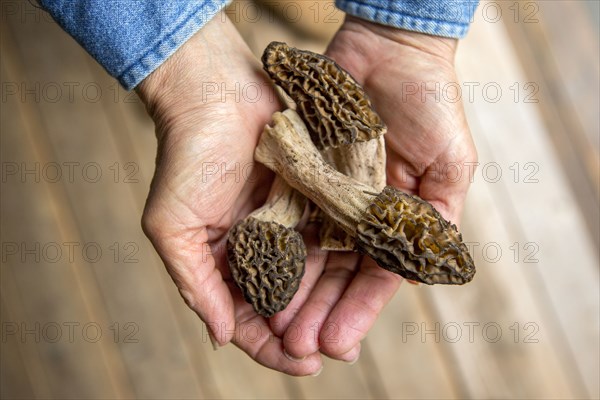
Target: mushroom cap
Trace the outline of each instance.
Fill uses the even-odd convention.
[[[230,231],[227,244],[227,253],[231,274],[236,283],[241,290],[246,301],[251,304],[256,312],[265,317],[269,317],[285,308],[289,303],[298,289],[305,269],[306,249],[302,236],[295,230],[274,222],[262,221],[252,217],[248,217],[235,225]]]
[[[363,88],[344,70],[331,59],[319,54],[291,47],[281,42],[272,42],[266,48],[262,57],[263,67],[273,81],[283,89],[297,104],[297,111],[309,128],[312,140],[319,149],[351,144],[357,141],[368,141],[385,133],[386,127],[379,116],[373,109],[370,101]]]
[[[357,228],[357,246],[359,251],[372,257],[381,267],[411,280],[428,284],[463,284],[471,281],[475,273],[475,265],[455,225],[445,220],[431,204],[416,196],[412,196],[387,185],[367,209]]]

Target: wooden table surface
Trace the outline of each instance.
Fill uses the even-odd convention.
[[[460,44],[457,61],[466,111],[479,153],[479,163],[467,201],[461,228],[479,267],[475,281],[461,288],[403,285],[363,342],[361,358],[354,366],[329,360],[318,378],[294,378],[260,367],[231,344],[214,352],[203,324],[188,310],[140,227],[139,221],[153,170],[155,142],[153,125],[135,94],[125,92],[44,13],[26,2],[2,2],[1,47],[1,236],[0,299],[2,327],[0,385],[1,398],[144,399],[190,399],[371,398],[375,399],[500,398],[599,398],[599,115],[598,5],[579,1],[481,2],[469,35]],[[321,52],[343,18],[328,1],[281,2],[258,5],[239,1],[230,6],[229,15],[257,54],[272,40],[280,40]]]

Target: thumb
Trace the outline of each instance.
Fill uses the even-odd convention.
[[[233,338],[235,327],[233,297],[220,271],[216,268],[217,260],[225,262],[225,246],[210,246],[206,240],[207,234],[205,228],[193,233],[185,232],[165,237],[164,232],[164,226],[156,229],[157,223],[148,223],[148,218],[144,218],[143,228],[165,265],[169,274],[175,283],[186,304],[194,311],[207,326],[211,335],[221,346],[226,344]]]
[[[429,201],[442,215],[446,219],[459,226],[468,189],[472,181],[474,170],[476,163],[465,160],[461,162],[451,161],[446,162],[442,161],[431,164],[422,176],[418,191],[418,195],[425,200]]]
[[[195,250],[193,254],[176,261],[165,262],[167,269],[175,282],[181,295],[186,303],[200,318],[207,326],[212,337],[222,346],[229,342],[233,337],[235,329],[234,308],[234,302],[229,288],[225,282],[221,273],[216,267],[215,258],[221,258],[215,254],[207,243],[203,243],[200,249]]]

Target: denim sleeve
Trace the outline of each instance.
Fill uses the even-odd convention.
[[[336,0],[337,7],[351,15],[385,25],[438,36],[461,38],[465,36],[478,4],[478,0],[351,0]]]
[[[40,4],[50,13],[57,23],[85,48],[100,64],[128,90],[133,88],[160,65],[231,0],[200,0],[178,1],[150,0],[40,0]]]

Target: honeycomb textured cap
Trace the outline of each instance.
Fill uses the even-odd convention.
[[[382,267],[407,279],[428,284],[463,284],[471,281],[475,273],[475,268],[472,258],[455,225],[446,221],[432,205],[416,196],[412,196],[387,185],[368,208],[357,228],[357,246],[361,252],[369,255]]]
[[[358,141],[368,141],[385,133],[386,128],[380,117],[373,109],[370,101],[364,90],[349,74],[328,57],[308,51],[296,49],[280,42],[272,42],[266,48],[262,57],[263,67],[273,81],[283,89],[297,104],[297,111],[309,128],[312,140],[319,149],[351,144]]]
[[[237,223],[230,231],[227,246],[227,254],[232,277],[242,292],[246,301],[251,304],[256,312],[265,317],[269,317],[285,308],[289,303],[298,289],[305,269],[306,249],[302,236],[296,231],[274,222],[266,222],[250,217]]]

